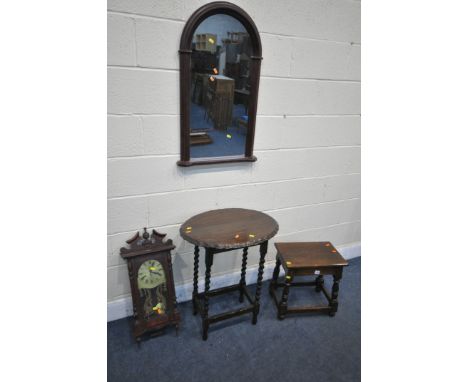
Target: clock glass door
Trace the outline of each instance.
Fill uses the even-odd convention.
[[[142,263],[138,271],[138,287],[141,298],[143,302],[143,306],[144,318],[147,320],[158,318],[166,315],[167,306],[166,301],[167,290],[165,273],[162,264],[153,258]]]

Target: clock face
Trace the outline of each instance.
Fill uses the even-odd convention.
[[[164,269],[161,263],[153,258],[144,262],[139,268],[137,277],[138,283],[138,288],[140,292],[140,296],[143,301],[143,307],[145,318],[150,319],[166,314],[166,296],[167,292],[166,283],[166,279]]]
[[[164,270],[160,262],[156,260],[152,259],[144,262],[140,267],[138,273],[138,288],[141,289],[150,288],[148,289],[154,288],[161,284],[165,282],[165,277]]]

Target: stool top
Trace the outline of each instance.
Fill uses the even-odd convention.
[[[279,255],[282,259],[283,266],[290,269],[299,268],[330,267],[337,266],[345,266],[349,264],[340,254],[330,242],[286,242],[284,243],[274,243]]]
[[[257,245],[273,237],[278,231],[278,223],[270,216],[261,212],[253,210],[237,208],[229,208],[208,211],[192,217],[182,224],[179,231],[182,237],[189,242],[195,245],[207,248],[224,249],[231,249],[247,247]]]

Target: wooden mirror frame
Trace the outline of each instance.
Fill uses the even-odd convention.
[[[234,162],[253,162],[257,160],[253,152],[260,72],[262,56],[262,50],[260,36],[256,27],[250,16],[243,9],[233,4],[221,1],[209,3],[196,10],[187,21],[182,33],[179,52],[180,66],[180,111],[181,135],[180,160],[176,163],[180,166],[186,166]],[[190,106],[192,41],[194,33],[198,26],[208,17],[217,14],[225,14],[233,17],[240,21],[249,34],[251,39],[252,51],[250,67],[250,98],[248,114],[248,124],[244,157],[238,156],[230,156],[206,158],[198,158],[193,161],[190,157]]]

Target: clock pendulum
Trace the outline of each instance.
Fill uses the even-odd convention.
[[[151,299],[151,290],[149,289],[142,289],[143,293],[145,297],[144,307],[146,315],[146,318],[149,318],[153,312],[152,307],[153,309],[153,305]]]

